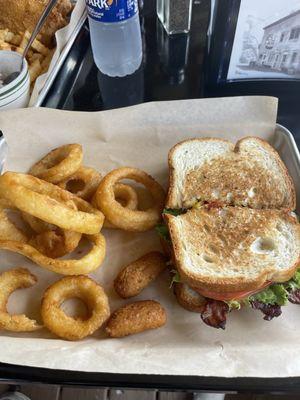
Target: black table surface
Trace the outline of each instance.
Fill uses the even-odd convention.
[[[86,23],[77,38],[66,60],[42,106],[69,110],[88,111],[96,111],[138,104],[142,102],[207,97],[217,97],[237,95],[271,95],[279,98],[278,122],[290,129],[296,139],[298,146],[300,142],[300,83],[290,82],[286,83],[270,82],[246,82],[211,88],[206,82],[205,71],[210,57],[206,50],[207,38],[207,31],[210,15],[210,0],[194,0],[191,30],[189,35],[178,35],[168,36],[156,16],[155,0],[144,0],[144,7],[141,11],[141,21],[144,55],[142,65],[136,73],[123,78],[110,78],[99,72],[93,61],[90,43],[88,24]]]
[[[261,94],[273,95],[279,97],[279,107],[278,122],[290,129],[300,145],[300,92],[288,90],[288,85],[284,88],[273,85],[258,85],[248,84],[210,90],[205,80],[206,35],[210,11],[210,2],[206,0],[194,0],[191,34],[168,37],[156,17],[154,0],[144,0],[144,7],[141,13],[141,23],[143,36],[144,58],[141,68],[133,75],[123,78],[109,78],[100,73],[94,65],[90,44],[88,25],[84,25],[45,100],[42,106],[68,110],[95,111],[120,107],[151,101],[234,95]],[[74,372],[68,371],[56,371],[39,368],[31,368],[0,363],[0,381],[28,381],[55,384],[88,386],[149,388],[183,390],[229,391],[265,393],[300,392],[300,378],[232,378],[180,376],[140,375]]]

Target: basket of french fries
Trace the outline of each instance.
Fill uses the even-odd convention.
[[[48,71],[49,66],[55,49],[50,49],[41,42],[41,35],[39,35],[37,39],[35,39],[30,49],[27,57],[27,61],[29,66],[29,71],[31,86],[33,86],[38,76]],[[15,51],[22,54],[27,44],[31,34],[28,30],[22,33],[14,33],[7,29],[2,29],[0,32],[0,46],[1,50],[8,50]]]
[[[64,48],[70,40],[75,39],[74,34],[74,29],[78,25],[78,21],[82,19],[85,9],[83,0],[79,0],[75,3],[70,0],[59,0],[46,21],[40,33],[34,41],[28,53],[27,57],[28,69],[30,78],[31,98],[30,105],[34,105],[36,102],[40,93],[60,58]],[[36,23],[47,2],[46,0],[13,0],[9,2],[5,0],[0,0],[0,50],[5,50],[17,52],[22,54],[29,40]]]

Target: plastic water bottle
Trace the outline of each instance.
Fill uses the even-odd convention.
[[[118,76],[120,77],[131,74],[139,68],[142,60],[142,47],[141,32],[138,11],[138,0],[86,0],[89,22],[92,48],[94,60],[99,70],[103,73],[110,76]]]

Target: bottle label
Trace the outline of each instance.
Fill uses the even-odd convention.
[[[134,16],[138,11],[138,0],[86,0],[86,4],[87,10],[89,17],[97,21],[106,22],[118,22],[126,20]]]

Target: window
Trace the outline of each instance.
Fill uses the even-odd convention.
[[[298,27],[292,28],[290,33],[289,40],[296,39],[298,39],[300,36],[300,26]]]
[[[285,35],[285,33],[281,33],[280,40],[280,42],[283,42]]]
[[[296,61],[298,53],[296,52],[295,52],[292,54],[291,63],[294,63]]]
[[[284,54],[282,59],[282,63],[286,63],[285,62],[287,58],[287,54]]]

